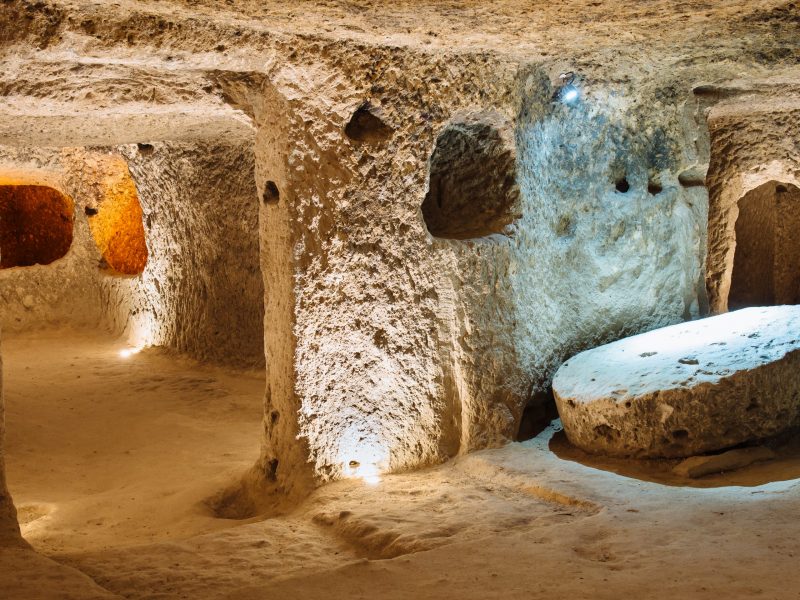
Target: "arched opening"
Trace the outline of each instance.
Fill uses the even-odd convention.
[[[263,360],[263,286],[259,264],[258,200],[252,148],[243,139],[219,144],[161,142],[149,148],[125,146],[120,152],[81,148],[42,150],[53,169],[27,170],[12,164],[2,183],[58,181],[75,201],[66,212],[75,222],[71,250],[48,269],[0,271],[0,299],[2,323],[5,434],[4,463],[23,538],[40,552],[108,547],[122,541],[202,531],[217,521],[202,503],[257,460],[266,372],[258,368]],[[10,222],[3,202],[2,226]]]
[[[0,268],[5,269],[15,267],[49,264],[65,255],[71,246],[73,235],[73,201],[62,193],[50,187],[38,185],[1,185],[0,190]]]
[[[99,206],[87,206],[85,210],[88,218],[91,232],[106,267],[112,272],[123,275],[138,275],[144,271],[148,256],[143,223],[143,214],[135,185],[123,160],[119,159],[119,168],[109,171],[104,180],[106,192]]]
[[[454,239],[469,239],[501,232],[518,217],[519,193],[516,181],[515,159],[513,143],[509,142],[498,116],[490,114],[478,114],[469,119],[449,124],[438,137],[430,161],[429,188],[421,208],[428,231],[435,237]]]
[[[728,304],[730,310],[742,307],[800,303],[800,239],[796,234],[800,226],[800,190],[796,186],[770,181],[748,192],[738,202],[739,213],[735,226],[736,243]]]

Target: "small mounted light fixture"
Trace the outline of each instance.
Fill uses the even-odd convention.
[[[580,92],[575,83],[576,76],[574,72],[568,72],[560,73],[559,80],[560,84],[554,93],[553,100],[556,100],[568,106],[574,105],[580,98]]]

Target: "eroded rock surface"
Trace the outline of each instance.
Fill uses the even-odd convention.
[[[553,387],[559,412],[569,441],[586,451],[617,456],[659,457],[682,457],[723,448],[776,434],[798,424],[800,407],[800,309],[797,305],[746,309],[706,319],[680,324],[631,337],[581,353],[566,362],[555,374]]]
[[[408,470],[516,438],[525,409],[543,411],[553,374],[567,356],[613,339],[703,315],[727,275],[706,266],[706,254],[730,262],[735,199],[752,187],[737,175],[792,185],[798,169],[792,131],[798,104],[796,7],[786,0],[732,1],[705,8],[660,0],[639,4],[567,2],[556,7],[515,3],[369,3],[357,9],[342,0],[297,6],[275,0],[94,2],[8,0],[0,13],[0,177],[29,185],[48,185],[71,196],[76,204],[74,243],[62,260],[1,274],[2,324],[8,331],[42,323],[99,326],[130,334],[135,345],[160,345],[206,360],[268,365],[261,455],[253,476],[286,493],[351,474],[352,464],[376,471]],[[102,170],[94,165],[97,152],[121,156],[138,191],[148,258],[143,273],[120,277],[97,265],[101,256],[90,234]],[[560,74],[574,71],[580,96],[569,105],[559,101]],[[752,171],[767,161],[778,163],[769,173]],[[716,199],[710,215],[706,182]]]

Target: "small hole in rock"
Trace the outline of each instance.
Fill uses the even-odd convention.
[[[148,156],[154,153],[154,146],[150,144],[144,143],[138,143],[137,146],[139,153],[144,156]]]
[[[278,459],[273,459],[268,462],[266,471],[266,475],[269,480],[275,481],[277,477],[277,471],[279,463]]]
[[[618,430],[610,426],[605,424],[601,424],[594,427],[594,431],[596,436],[604,438],[606,441],[610,442],[618,438],[620,434]]]
[[[681,440],[686,439],[690,436],[688,431],[683,429],[678,429],[680,430],[676,430],[672,431],[672,435],[674,439]]]
[[[663,189],[661,185],[656,182],[650,181],[648,184],[648,193],[652,195],[656,195],[662,192]]]
[[[84,209],[85,214],[88,216],[94,216],[98,214],[98,209],[93,207],[87,206]]]
[[[359,142],[376,143],[384,141],[391,137],[394,130],[382,120],[380,110],[372,106],[367,102],[354,112],[350,120],[345,127],[344,132],[351,139]]]
[[[267,181],[265,184],[264,190],[262,198],[265,204],[275,204],[279,201],[280,193],[278,188],[274,181]]]
[[[625,193],[629,191],[630,185],[626,178],[622,177],[615,182],[615,187],[617,191],[621,193]]]

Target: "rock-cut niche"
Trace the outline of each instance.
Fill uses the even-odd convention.
[[[147,263],[148,254],[143,223],[143,214],[135,184],[128,171],[127,166],[122,159],[108,159],[112,167],[103,179],[103,197],[97,206],[87,206],[86,211],[92,236],[102,257],[104,265],[111,273],[122,275],[137,275],[142,273]]]
[[[493,113],[479,113],[463,120],[451,123],[439,134],[429,162],[429,188],[421,207],[424,220],[431,235],[441,238],[456,239],[469,239],[501,232],[518,217],[520,196],[516,181],[515,152],[509,129],[500,116]]]
[[[800,304],[800,191],[796,186],[770,181],[748,192],[738,202],[739,213],[735,226],[736,241],[728,304],[731,310],[751,306]]]
[[[0,268],[7,268],[49,264],[62,257],[69,251],[73,237],[73,218],[74,205],[72,199],[52,187],[37,185],[0,185]]]

